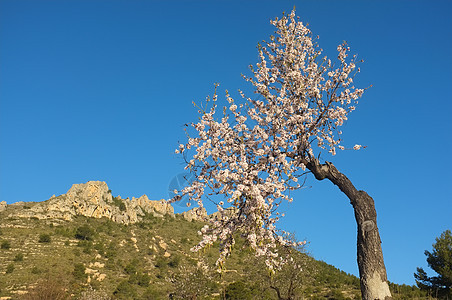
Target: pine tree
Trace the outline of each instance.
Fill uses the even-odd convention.
[[[438,276],[429,277],[423,268],[417,268],[417,273],[414,274],[417,284],[420,289],[430,291],[432,295],[443,299],[452,299],[452,235],[450,230],[445,230],[438,239],[436,237],[436,243],[433,244],[433,252],[425,251],[425,255],[427,256],[427,262],[430,268],[436,272]]]

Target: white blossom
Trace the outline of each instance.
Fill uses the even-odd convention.
[[[229,109],[225,108],[221,117],[217,112],[217,93],[207,100],[210,108],[202,111],[198,122],[191,124],[195,135],[189,134],[188,143],[179,145],[175,153],[182,153],[187,160],[186,168],[196,176],[189,186],[179,191],[179,197],[185,195],[202,207],[206,195],[224,195],[224,201],[218,201],[218,216],[198,232],[203,238],[192,250],[197,251],[220,240],[221,251],[217,263],[220,267],[231,252],[236,231],[242,233],[257,255],[265,256],[267,266],[272,270],[278,267],[283,260],[278,254],[277,245],[298,246],[302,244],[288,241],[282,231],[278,231],[276,223],[284,214],[278,214],[278,208],[282,200],[292,202],[290,191],[302,187],[298,182],[311,158],[316,157],[315,152],[323,149],[335,156],[337,148],[344,150],[341,142],[339,129],[347,119],[348,114],[353,111],[364,90],[354,87],[352,79],[357,71],[355,57],[349,58],[350,48],[344,43],[337,47],[338,55],[336,64],[326,57],[322,57],[322,51],[313,40],[311,32],[303,23],[298,21],[293,10],[289,15],[269,22],[276,27],[275,35],[258,48],[259,61],[252,70],[252,77],[243,76],[254,88],[259,97],[255,101],[239,91],[243,104],[237,105],[232,97],[226,92]],[[352,149],[359,150],[362,145],[355,145]]]

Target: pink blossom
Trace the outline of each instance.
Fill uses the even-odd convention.
[[[340,143],[341,127],[355,107],[364,90],[354,87],[352,78],[360,70],[356,68],[356,56],[349,58],[350,48],[344,43],[337,47],[338,54],[336,63],[322,55],[322,51],[313,40],[312,33],[303,23],[298,21],[293,10],[290,14],[269,22],[276,28],[275,35],[258,49],[259,62],[252,69],[252,77],[244,77],[254,88],[259,100],[246,97],[243,92],[239,91],[243,103],[237,105],[231,95],[226,92],[229,109],[219,109],[223,114],[218,117],[216,85],[214,95],[207,99],[209,109],[202,111],[198,122],[191,124],[195,136],[188,131],[188,143],[179,145],[176,153],[184,154],[187,163],[185,168],[192,172],[196,179],[179,192],[179,196],[187,195],[201,207],[207,195],[224,195],[224,199],[230,207],[224,207],[224,201],[218,202],[218,216],[200,230],[202,240],[191,250],[198,251],[220,239],[221,252],[216,264],[221,266],[230,253],[235,242],[234,233],[243,233],[256,254],[265,256],[267,266],[272,270],[278,268],[284,260],[278,253],[278,245],[291,245],[295,247],[304,244],[289,242],[282,231],[277,230],[276,223],[285,214],[279,214],[277,210],[281,201],[293,201],[290,191],[302,187],[297,182],[311,159],[318,156],[315,152],[321,151],[336,155],[336,148],[345,149]],[[358,150],[363,146],[355,145],[353,149]]]

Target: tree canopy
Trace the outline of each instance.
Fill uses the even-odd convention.
[[[414,275],[417,284],[419,288],[430,291],[433,296],[437,296],[445,298],[452,296],[452,235],[450,230],[446,230],[438,237],[433,245],[433,252],[426,251],[424,252],[427,257],[428,266],[437,273],[437,276],[428,276],[426,271],[422,268],[417,268],[417,271]]]
[[[267,256],[270,269],[281,260],[277,253],[277,245],[291,245],[276,228],[275,224],[281,216],[277,210],[282,200],[293,201],[289,191],[302,187],[298,179],[305,174],[306,165],[312,163],[323,149],[335,155],[337,149],[347,149],[342,144],[340,127],[355,108],[359,98],[365,90],[353,86],[353,77],[358,72],[356,55],[349,57],[350,49],[345,42],[337,47],[337,58],[336,62],[323,55],[310,30],[297,18],[294,9],[290,14],[270,21],[276,28],[275,35],[258,47],[259,61],[255,67],[251,66],[252,77],[243,77],[254,86],[257,97],[251,98],[240,92],[243,102],[237,105],[231,95],[226,91],[229,107],[224,108],[220,118],[217,113],[217,92],[207,101],[211,106],[200,107],[200,121],[191,124],[196,135],[188,134],[188,142],[179,146],[175,153],[183,153],[187,163],[186,169],[193,171],[196,178],[173,199],[186,195],[203,207],[203,199],[215,195],[225,195],[221,201],[214,201],[220,214],[218,218],[201,230],[204,240],[193,250],[198,250],[219,240],[223,248],[218,261],[220,265],[229,254],[234,244],[234,232],[246,232],[246,239],[257,254]],[[361,149],[361,145],[355,145],[349,149]]]

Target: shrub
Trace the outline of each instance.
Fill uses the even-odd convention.
[[[79,257],[81,254],[80,250],[77,248],[75,248],[74,247],[73,252],[76,257]]]
[[[180,257],[178,256],[174,256],[173,259],[168,262],[168,266],[172,268],[177,268],[179,266],[180,262]]]
[[[74,265],[74,269],[73,273],[72,273],[75,279],[82,280],[86,278],[87,276],[87,274],[85,274],[85,267],[82,263],[78,263]]]
[[[142,296],[142,299],[145,300],[163,299],[164,298],[164,294],[155,288],[153,287],[148,287]]]
[[[125,211],[126,209],[125,203],[118,197],[113,197],[112,200],[113,200],[113,204],[119,208],[120,210],[121,211]]]
[[[6,240],[3,240],[1,243],[0,247],[1,249],[5,249],[7,250],[11,248],[10,242]]]
[[[130,275],[132,274],[136,274],[137,272],[137,268],[139,261],[135,259],[125,266],[124,269],[125,272]]]
[[[139,274],[137,280],[137,284],[140,286],[144,287],[148,287],[150,283],[151,279],[151,278],[148,274],[142,273],[144,274]]]
[[[54,232],[57,236],[58,235],[68,238],[72,238],[74,235],[73,230],[69,229],[71,228],[67,228],[60,226],[56,228],[55,228]]]
[[[9,274],[13,272],[14,270],[14,264],[10,263],[9,265],[8,263],[6,270],[6,274]]]
[[[83,253],[90,254],[92,252],[93,244],[91,241],[85,240],[80,240],[77,245],[78,247],[82,247],[83,249]]]
[[[103,243],[101,242],[99,242],[95,244],[94,247],[100,255],[105,255],[105,248]]]
[[[116,288],[113,294],[117,299],[132,299],[137,297],[135,289],[132,284],[131,284],[127,281],[122,281]]]
[[[86,224],[81,226],[76,229],[75,238],[81,240],[92,240],[94,235],[94,231],[87,225]]]
[[[132,284],[136,284],[143,287],[148,287],[150,282],[151,278],[148,274],[144,273],[138,273],[136,274],[130,275],[128,282]]]
[[[13,260],[16,262],[18,262],[23,261],[24,255],[23,257],[23,253],[17,253],[14,258]]]
[[[259,293],[254,288],[249,286],[243,282],[239,281],[229,284],[226,289],[225,296],[226,299],[236,299],[238,300],[253,299],[253,295],[257,295]]]
[[[104,256],[106,257],[104,258],[114,258],[116,256],[116,252],[117,251],[113,250],[110,249],[106,251]]]
[[[51,241],[51,236],[48,234],[40,234],[38,242],[41,243],[50,243]]]
[[[167,264],[165,260],[163,258],[159,257],[156,261],[155,263],[155,267],[157,268],[164,269],[166,268]]]
[[[60,280],[52,279],[46,279],[44,280],[40,280],[35,287],[30,289],[27,294],[24,295],[22,299],[27,300],[34,300],[38,299],[43,300],[64,300],[69,299],[65,286],[61,282]]]

